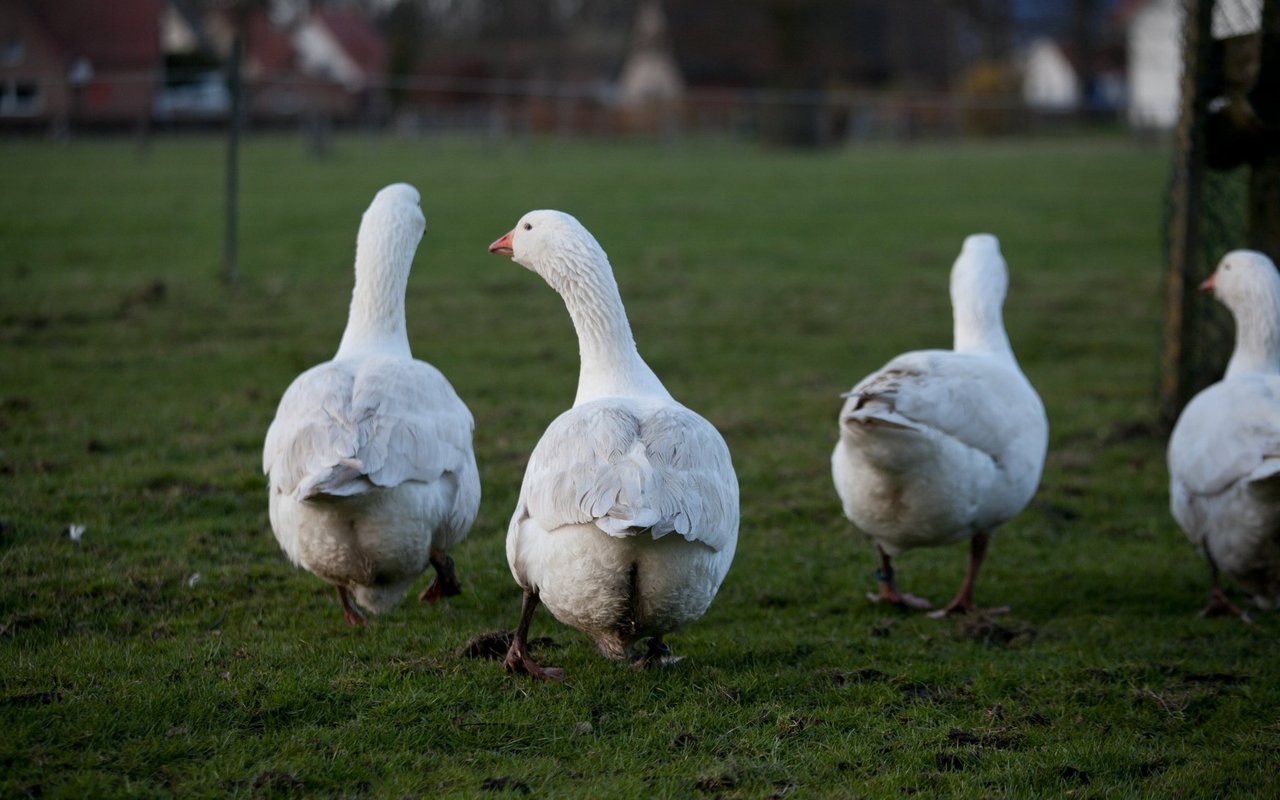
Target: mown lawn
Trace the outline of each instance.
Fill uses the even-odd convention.
[[[608,797],[1033,796],[1256,797],[1274,794],[1280,762],[1280,666],[1275,615],[1257,614],[1257,625],[1199,619],[1206,569],[1168,516],[1163,443],[1150,426],[1161,315],[1161,220],[1168,154],[1119,140],[872,147],[816,154],[773,152],[735,144],[482,144],[346,138],[320,162],[292,138],[250,139],[243,151],[240,288],[221,284],[222,149],[213,139],[157,140],[144,158],[130,142],[0,143],[0,752],[0,796],[478,796]],[[560,299],[536,277],[485,248],[535,206],[574,212],[610,252],[641,351],[677,397],[715,422],[729,442],[742,486],[742,526],[737,560],[707,618],[669,640],[685,661],[663,672],[641,672],[602,661],[582,636],[539,613],[544,660],[569,670],[566,684],[541,685],[461,652],[475,634],[514,626],[520,598],[502,544],[527,455],[547,423],[574,397],[577,346]],[[331,588],[288,564],[269,533],[259,447],[281,391],[300,370],[333,354],[345,322],[358,217],[378,187],[400,179],[420,188],[429,226],[409,285],[409,329],[416,355],[440,367],[473,410],[485,498],[470,539],[454,552],[466,593],[432,608],[409,602],[361,630],[344,626]],[[902,349],[949,344],[948,269],[964,235],[982,229],[999,235],[1013,275],[1006,317],[1015,349],[1048,408],[1053,434],[1039,497],[994,540],[978,601],[1014,606],[1010,617],[939,622],[870,605],[872,550],[841,516],[828,471],[840,391]],[[941,602],[957,587],[966,549],[915,551],[898,560],[903,587]]]

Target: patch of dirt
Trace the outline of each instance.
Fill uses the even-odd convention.
[[[136,289],[123,295],[120,301],[119,308],[120,317],[127,316],[134,308],[143,308],[158,305],[164,302],[168,293],[167,283],[160,279],[156,279]]]
[[[304,787],[304,783],[291,773],[275,771],[266,771],[253,778],[252,787],[256,793],[301,792]]]
[[[947,737],[948,741],[954,744],[961,745],[978,744],[980,740],[978,736],[967,731],[957,728],[953,728],[948,731]]]
[[[857,684],[884,680],[888,677],[882,672],[873,668],[861,668],[853,670],[843,670],[837,668],[822,672],[834,685],[843,685],[847,683],[853,683]]]
[[[989,645],[1005,647],[1019,647],[1031,643],[1037,635],[1036,629],[1031,625],[1013,620],[1006,620],[1008,624],[1003,624],[995,618],[979,614],[965,621],[959,631],[963,638]]]
[[[1087,771],[1081,770],[1073,766],[1068,765],[1059,768],[1058,775],[1061,780],[1073,783],[1082,784],[1088,784],[1091,780],[1091,776]]]
[[[487,778],[483,780],[480,787],[482,791],[495,792],[512,791],[524,794],[530,794],[531,789],[527,783],[511,777],[505,776]]]
[[[1102,441],[1103,446],[1123,442],[1152,439],[1163,439],[1167,437],[1167,433],[1156,422],[1147,420],[1133,420],[1114,424],[1103,436]]]
[[[917,681],[909,681],[902,684],[900,688],[904,701],[918,701],[930,703],[945,702],[953,699],[954,692],[938,685]]]
[[[978,759],[975,754],[950,751],[940,751],[935,754],[935,765],[939,771],[959,771],[977,763]]]
[[[1179,678],[1186,684],[1200,684],[1214,686],[1234,686],[1249,683],[1250,676],[1233,673],[1219,672],[1198,672],[1186,671],[1181,666],[1167,664],[1159,666],[1159,671],[1163,674]]]
[[[947,741],[956,746],[975,746],[996,749],[1009,749],[1015,747],[1019,741],[1019,737],[1004,727],[976,733],[953,727],[947,734]]]
[[[894,618],[884,617],[875,621],[871,626],[869,632],[870,636],[880,638],[890,636],[891,629],[895,622]]]
[[[61,700],[61,692],[55,689],[50,691],[40,692],[31,692],[8,696],[3,699],[2,704],[7,705],[23,706],[32,705],[47,705]]]
[[[704,777],[700,779],[695,783],[695,787],[700,791],[709,793],[735,788],[739,782],[739,778],[735,771],[731,769],[727,769],[718,774]]]
[[[514,631],[491,631],[476,635],[462,646],[456,653],[457,657],[478,658],[489,660],[504,660],[514,638]],[[530,639],[528,643],[531,652],[544,649],[554,649],[559,646],[552,638],[543,636]]]
[[[772,594],[762,592],[757,594],[756,599],[757,606],[763,608],[782,609],[791,605],[791,599],[785,596]]]

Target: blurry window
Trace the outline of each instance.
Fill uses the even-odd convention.
[[[4,42],[0,49],[0,65],[7,67],[13,67],[21,64],[25,56],[25,42],[22,38],[15,36]]]

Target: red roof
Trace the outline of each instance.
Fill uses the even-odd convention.
[[[270,75],[294,72],[296,66],[295,51],[289,36],[271,23],[264,11],[257,11],[250,17],[246,44],[248,57],[264,75]]]
[[[315,18],[324,24],[332,33],[347,54],[367,73],[378,74],[386,69],[387,49],[383,38],[360,13],[350,10],[322,9],[315,14]]]

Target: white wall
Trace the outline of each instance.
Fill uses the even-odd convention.
[[[1078,76],[1059,46],[1050,38],[1038,38],[1031,43],[1024,54],[1022,94],[1024,102],[1032,109],[1047,111],[1071,111],[1080,107],[1081,93]]]
[[[1181,49],[1183,10],[1181,0],[1149,0],[1132,16],[1128,31],[1128,64],[1129,102],[1128,119],[1132,127],[1147,129],[1172,129],[1176,124],[1179,110],[1182,61]]]

